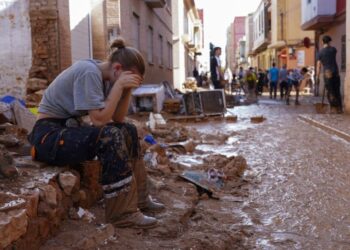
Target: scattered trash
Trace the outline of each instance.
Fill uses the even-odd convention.
[[[211,198],[215,198],[216,197],[215,193],[222,187],[222,183],[218,182],[213,182],[208,179],[208,174],[204,172],[200,171],[185,171],[179,176],[182,178],[192,183],[196,186],[199,195],[206,194]]]
[[[97,218],[90,212],[86,209],[84,209],[80,207],[79,206],[77,213],[77,214],[79,217],[79,218],[89,222],[90,223]]]

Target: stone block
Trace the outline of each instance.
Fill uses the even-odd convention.
[[[28,218],[26,214],[26,210],[24,209],[15,209],[17,210],[12,210],[7,213],[3,212],[0,212],[0,247],[3,248],[7,247],[9,245],[13,242],[18,239],[27,232]]]
[[[69,172],[59,173],[58,179],[60,186],[66,195],[71,195],[73,188],[78,186],[78,179],[76,176]]]
[[[48,80],[39,78],[30,78],[28,81],[27,86],[28,90],[29,90],[33,92],[43,89],[46,89],[48,85]]]
[[[40,191],[40,201],[42,201],[53,207],[56,207],[57,205],[57,192],[55,188],[51,185],[47,185],[39,187]]]

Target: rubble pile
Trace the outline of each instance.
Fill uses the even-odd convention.
[[[233,193],[232,188],[244,184],[242,177],[248,164],[242,156],[228,157],[218,154],[206,155],[195,147],[203,142],[215,145],[226,142],[228,136],[224,134],[217,135],[201,134],[195,129],[176,123],[165,123],[156,115],[155,125],[151,127],[143,122],[128,120],[135,124],[139,133],[142,150],[149,175],[149,185],[152,196],[166,204],[167,211],[156,215],[160,225],[156,228],[149,231],[142,231],[135,229],[116,230],[111,224],[104,224],[104,209],[102,200],[102,190],[99,184],[100,164],[96,161],[87,162],[75,167],[55,167],[32,161],[30,156],[30,147],[26,140],[27,130],[10,123],[0,124],[0,249],[27,249],[29,245],[33,249],[58,249],[67,248],[84,249],[116,247],[125,248],[131,246],[135,248],[143,248],[145,243],[151,248],[157,246],[193,246],[211,248],[218,245],[222,248],[228,247],[233,243],[244,246],[240,238],[245,236],[240,232],[221,234],[223,225],[234,223],[226,218],[221,206],[227,206],[224,200],[217,202],[204,193],[198,193],[198,186],[179,177],[184,173],[184,167],[174,163],[177,157],[185,156],[195,159],[201,159],[203,163],[192,169],[206,174],[214,170],[223,174],[222,185],[218,190],[221,196]],[[239,189],[234,195],[247,195],[245,189]],[[145,138],[152,138],[151,142]]]

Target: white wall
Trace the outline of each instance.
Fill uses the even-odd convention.
[[[309,4],[309,0],[301,0],[302,12],[302,24],[303,24],[311,20],[315,17],[319,15],[334,15],[336,12],[336,0],[311,0]]]
[[[31,32],[29,16],[29,1],[21,0],[1,0],[0,3],[0,77],[0,96],[10,94],[20,98],[24,97],[26,93],[26,83],[28,79],[28,75],[32,62],[32,55]]]
[[[173,76],[174,88],[181,89],[183,84],[185,80],[186,68],[185,59],[186,61],[185,54],[185,50],[184,45],[182,39],[182,34],[184,34],[184,8],[185,8],[183,0],[173,0],[172,6],[173,28],[174,35],[173,52]]]
[[[253,48],[255,49],[265,42],[265,6],[263,0],[254,14],[253,17],[254,27],[253,25],[254,33],[253,37],[254,41]]]
[[[72,64],[78,60],[92,58],[92,44],[91,33],[90,12],[92,7],[89,0],[69,0],[69,7],[71,36]]]

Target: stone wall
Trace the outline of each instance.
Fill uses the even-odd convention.
[[[31,66],[32,57],[31,30],[29,18],[29,1],[13,0],[0,0],[0,25],[1,29],[0,42],[0,96],[8,94],[18,97],[23,97],[26,91],[25,87],[28,79],[28,73]]]

